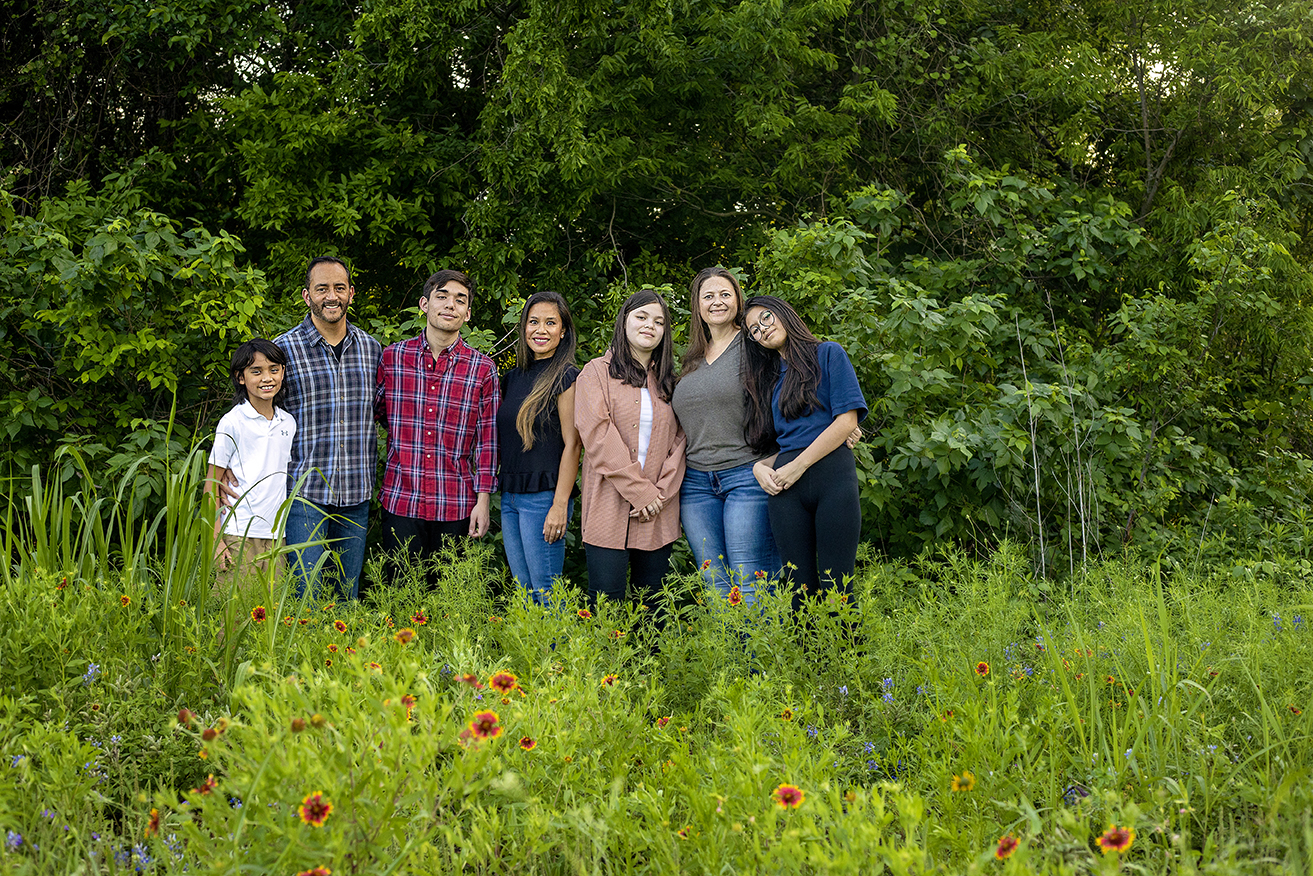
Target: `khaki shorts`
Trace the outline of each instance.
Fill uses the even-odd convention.
[[[217,581],[224,589],[235,588],[238,594],[246,598],[267,599],[267,575],[270,559],[266,556],[279,542],[274,539],[225,535],[224,539],[227,544],[232,561],[231,566],[217,571]],[[285,562],[281,553],[274,562],[273,576],[275,580],[281,575]]]

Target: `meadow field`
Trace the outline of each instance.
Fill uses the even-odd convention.
[[[1037,579],[1025,550],[1006,542],[983,558],[948,549],[896,564],[865,553],[853,599],[811,594],[800,612],[782,587],[752,603],[706,596],[695,575],[673,580],[650,610],[634,604],[588,608],[577,589],[561,586],[549,607],[533,606],[513,591],[491,546],[477,547],[354,604],[296,600],[280,577],[243,596],[215,586],[203,536],[208,524],[184,473],[170,482],[168,507],[134,526],[124,493],[97,501],[34,482],[36,500],[8,509],[0,612],[0,871],[18,873],[1012,873],[1306,873],[1313,855],[1309,778],[1310,587],[1297,567],[1181,571],[1130,559],[1102,561],[1056,582]]]

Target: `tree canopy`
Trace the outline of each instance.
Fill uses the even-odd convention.
[[[6,257],[0,267],[0,398],[7,412],[5,463],[18,471],[71,442],[111,458],[179,410],[176,422],[207,428],[225,396],[220,364],[240,336],[275,332],[295,319],[303,264],[314,254],[341,254],[355,269],[357,319],[388,341],[406,331],[421,282],[437,266],[464,267],[480,281],[475,323],[495,339],[520,300],[539,287],[561,290],[588,331],[606,322],[621,290],[645,284],[669,289],[678,312],[691,274],[712,263],[734,267],[752,288],[789,297],[821,333],[848,345],[873,406],[873,437],[861,452],[867,534],[886,550],[909,553],[941,537],[987,542],[1011,531],[1056,558],[1153,539],[1164,522],[1209,520],[1219,500],[1257,520],[1297,507],[1310,490],[1313,255],[1313,12],[1298,0],[1068,1],[763,0],[518,2],[379,0],[358,5],[200,0],[142,3],[35,0],[13,4],[0,35],[0,222]]]

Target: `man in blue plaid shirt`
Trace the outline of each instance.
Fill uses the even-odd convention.
[[[324,572],[336,577],[338,594],[344,598],[358,598],[370,504],[376,487],[377,437],[373,413],[374,384],[382,349],[377,339],[347,321],[347,311],[355,292],[347,266],[338,258],[321,257],[311,260],[302,296],[310,311],[303,322],[276,339],[289,358],[285,378],[286,400],[283,406],[298,422],[289,469],[289,496],[302,478],[298,499],[294,501],[287,520],[286,537],[289,544],[324,540],[336,554],[325,559]],[[326,549],[323,544],[301,550],[293,566],[300,594],[308,587]]]

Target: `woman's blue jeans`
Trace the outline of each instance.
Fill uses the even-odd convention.
[[[504,546],[512,575],[537,603],[545,604],[554,581],[562,575],[566,543],[564,535],[554,543],[548,543],[543,536],[544,523],[554,500],[554,490],[531,493],[501,493],[501,518]],[[571,499],[567,505],[567,525],[572,516],[573,504]]]
[[[708,473],[688,468],[680,488],[681,521],[692,552],[705,581],[725,597],[732,586],[739,585],[746,604],[754,601],[757,586],[763,579],[777,576],[782,565],[772,536],[768,511],[768,497],[752,475],[752,464]]]

